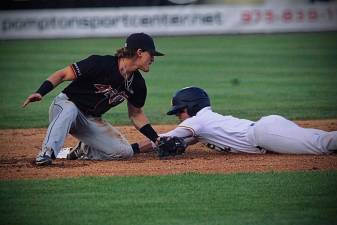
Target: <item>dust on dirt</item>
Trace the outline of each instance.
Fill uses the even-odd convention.
[[[189,147],[184,155],[169,158],[162,160],[157,158],[154,153],[143,153],[136,155],[131,160],[109,161],[97,161],[79,160],[71,161],[63,159],[58,159],[54,161],[52,166],[46,167],[37,167],[34,163],[35,156],[39,152],[46,130],[44,129],[8,129],[6,130],[0,130],[0,179],[36,179],[57,178],[87,176],[118,176],[141,175],[153,175],[174,174],[191,172],[200,173],[225,173],[248,172],[289,171],[332,170],[337,170],[337,154],[329,155],[292,155],[270,154],[261,155],[241,154],[226,154],[213,151],[200,144],[197,144]],[[312,127],[328,131],[337,130],[337,119],[330,120],[294,121],[304,127]],[[134,127],[128,126],[119,126],[118,128],[127,138],[132,143],[144,138]],[[174,125],[158,125],[153,127],[160,132],[164,132],[174,128]],[[77,140],[69,135],[65,143],[65,147],[69,147],[76,144]]]

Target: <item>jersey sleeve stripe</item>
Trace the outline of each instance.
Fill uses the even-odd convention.
[[[183,126],[179,125],[178,127],[184,128],[190,130],[192,133],[194,138],[195,136],[196,138],[196,133],[194,129],[190,127],[186,126]]]
[[[75,79],[77,79],[78,76],[77,75],[76,71],[73,66],[73,64],[70,65],[70,66],[75,75]]]
[[[70,65],[76,76],[77,79],[80,75],[81,77],[81,72],[77,64],[75,63],[74,63]]]

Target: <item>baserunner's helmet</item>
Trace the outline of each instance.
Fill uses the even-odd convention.
[[[185,108],[187,108],[187,113],[191,116],[195,116],[198,111],[205,107],[210,106],[210,100],[208,94],[202,89],[198,87],[187,87],[178,91],[173,95],[172,102],[172,108],[167,113],[167,115],[174,115]]]

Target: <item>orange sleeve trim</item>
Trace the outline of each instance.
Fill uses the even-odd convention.
[[[75,69],[74,70],[74,65],[72,64],[70,64],[70,66],[75,75],[75,79],[79,78],[78,77],[78,76]]]
[[[193,137],[196,137],[196,133],[194,129],[190,127],[186,126],[177,126],[179,127],[187,129],[191,131],[193,135]]]

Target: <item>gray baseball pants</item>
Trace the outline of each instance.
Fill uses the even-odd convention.
[[[270,116],[263,117],[258,121],[256,122],[253,128],[254,130],[255,144],[267,150],[274,152],[288,154],[327,154],[332,153],[333,150],[337,150],[337,131],[328,132],[316,129],[308,128],[303,128],[291,121],[277,115],[272,115]]]
[[[115,128],[110,124],[99,117],[93,117],[84,115],[76,106],[73,102],[69,101],[67,96],[63,93],[61,93],[57,96],[56,96],[49,109],[49,121],[50,123],[45,138],[42,145],[42,149],[38,156],[40,155],[49,154],[51,149],[53,150],[55,156],[57,156],[64,144],[65,139],[69,133],[88,146],[85,158],[95,160],[102,160],[125,159],[132,157],[133,153],[131,146],[123,135]]]

